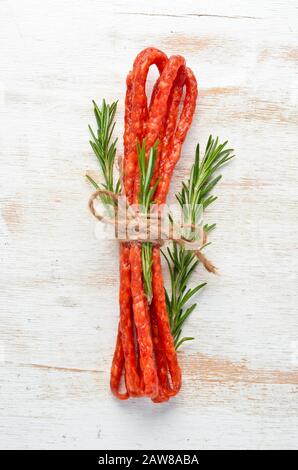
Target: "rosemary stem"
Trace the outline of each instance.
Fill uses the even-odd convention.
[[[153,198],[157,187],[158,181],[152,186],[152,179],[156,158],[156,152],[158,141],[150,148],[148,159],[146,157],[146,141],[144,138],[141,145],[137,142],[138,161],[140,170],[140,205],[144,214],[149,214],[151,205],[153,204]],[[142,252],[142,265],[144,288],[145,293],[150,305],[152,298],[152,243],[147,242],[142,244],[141,254]]]

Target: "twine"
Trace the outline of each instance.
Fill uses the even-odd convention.
[[[162,218],[160,213],[154,214],[145,214],[134,210],[131,205],[126,207],[130,209],[126,212],[127,218],[118,220],[118,210],[117,206],[118,200],[121,195],[105,189],[98,189],[90,197],[88,204],[90,211],[95,218],[102,223],[115,226],[116,237],[119,232],[119,228],[125,231],[127,237],[127,228],[128,222],[134,222],[135,232],[138,234],[136,238],[126,238],[127,243],[144,243],[149,242],[155,245],[162,246],[165,242],[170,241],[174,242],[190,250],[195,245],[193,241],[187,239],[183,236],[179,239],[174,237],[175,228],[181,228],[171,222],[169,229],[169,234],[161,229],[162,225]],[[217,268],[207,258],[201,251],[207,241],[207,235],[203,228],[190,224],[184,224],[185,228],[199,229],[201,233],[201,246],[193,251],[196,256],[208,272],[217,273]],[[111,198],[115,203],[115,217],[113,218],[98,213],[94,205],[94,203],[98,196],[106,196]],[[150,227],[156,227],[157,223],[159,238],[150,239]],[[123,242],[123,240],[118,241]]]

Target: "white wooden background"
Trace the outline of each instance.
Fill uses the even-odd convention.
[[[94,448],[165,449],[262,448],[297,448],[298,400],[297,233],[297,139],[298,127],[297,94],[298,89],[297,2],[293,0],[208,1],[180,0],[163,1],[119,0],[0,0],[0,87],[1,221],[0,448]],[[198,77],[200,97],[195,119],[176,172],[174,190],[188,173],[198,139],[204,145],[210,132],[229,140],[236,150],[237,159],[224,170],[224,178],[217,191],[219,199],[209,211],[207,220],[218,223],[208,254],[220,269],[221,275],[215,278],[199,269],[198,278],[208,280],[208,286],[198,298],[199,308],[188,323],[187,332],[196,334],[196,341],[184,347],[180,354],[184,375],[183,391],[175,400],[159,407],[146,400],[116,401],[110,394],[108,380],[118,315],[118,262],[115,242],[98,242],[94,235],[94,222],[86,208],[91,189],[84,179],[85,169],[98,176],[98,168],[88,144],[87,123],[93,123],[91,99],[119,99],[116,134],[121,138],[126,75],[137,52],[149,45],[157,46],[169,54],[182,53]]]

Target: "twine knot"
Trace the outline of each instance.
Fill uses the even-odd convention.
[[[165,219],[159,211],[147,214],[135,209],[131,206],[125,205],[125,213],[119,216],[118,205],[118,201],[123,195],[104,189],[97,189],[91,196],[88,203],[90,211],[95,218],[102,223],[114,226],[116,238],[121,242],[136,243],[151,243],[155,245],[162,246],[165,242],[172,241],[187,249],[192,250],[207,271],[216,274],[218,269],[207,258],[201,251],[207,243],[207,235],[203,228],[192,224],[183,224],[183,228],[200,231],[200,241],[188,239],[181,235],[179,238],[174,235],[181,230],[180,226],[171,221],[168,225],[168,231],[165,230]],[[114,217],[110,217],[97,212],[94,203],[101,195],[111,199],[114,204]],[[129,230],[133,226],[133,231]]]

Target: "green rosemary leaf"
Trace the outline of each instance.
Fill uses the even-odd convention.
[[[188,290],[184,296],[181,299],[178,305],[178,309],[181,310],[187,301],[197,292],[207,284],[206,282],[199,285],[192,289],[188,289]]]
[[[100,188],[99,186],[92,177],[91,177],[87,174],[86,173],[86,177],[89,181],[95,188],[95,189],[99,189]]]
[[[215,229],[216,225],[215,223],[213,224],[205,224],[203,228],[205,233],[209,233],[211,231]]]
[[[115,187],[115,192],[116,194],[120,193],[121,189],[121,183],[120,179],[118,179]]]
[[[97,139],[90,125],[88,125],[88,128],[92,137],[95,142]],[[91,143],[89,140],[90,144],[91,144]]]
[[[203,198],[205,194],[210,193],[212,190],[220,180],[222,177],[222,175],[219,175],[213,179],[207,184],[205,186],[201,192],[201,197]]]
[[[211,204],[216,200],[217,200],[217,196],[212,196],[212,195],[210,196],[204,200],[202,202],[203,208],[204,210]]]
[[[176,351],[184,342],[193,340],[196,338],[192,337],[185,337],[180,340],[181,341],[175,342],[175,345]]]
[[[174,333],[179,331],[181,330],[182,332],[182,328],[183,324],[189,316],[194,310],[196,308],[197,304],[195,303],[184,312],[183,315],[181,314],[175,325],[175,329]]]
[[[143,271],[144,289],[148,299],[149,303],[151,302],[152,298],[152,244],[148,242],[149,243],[143,243],[142,246],[142,265]]]

